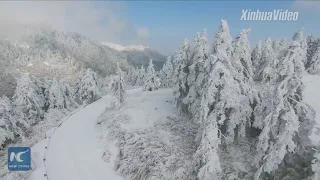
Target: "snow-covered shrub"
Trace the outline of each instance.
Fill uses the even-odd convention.
[[[149,65],[147,69],[144,85],[144,90],[147,91],[153,91],[159,89],[160,85],[161,85],[160,82],[159,78],[156,75],[154,67],[152,62],[152,58],[149,63]]]
[[[75,92],[81,102],[85,104],[91,103],[100,98],[101,96],[98,85],[98,77],[95,72],[90,69],[86,69],[86,70],[81,71],[77,80],[75,88]]]

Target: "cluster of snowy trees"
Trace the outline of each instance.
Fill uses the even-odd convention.
[[[134,68],[129,69],[128,74],[127,72],[126,78],[129,84],[130,84],[133,86],[143,86],[143,89],[146,91],[153,91],[159,89],[160,85],[162,84],[161,81],[156,72],[151,58],[147,69],[146,71],[143,65],[142,65],[140,69]],[[162,69],[162,72],[166,72],[168,71],[163,71]]]
[[[53,79],[44,78],[40,80],[34,76],[30,76],[24,73],[17,81],[17,85],[12,100],[4,96],[0,99],[0,124],[1,124],[0,128],[1,136],[0,145],[3,147],[14,140],[18,137],[28,136],[28,134],[30,127],[40,122],[44,117],[46,113],[53,109],[65,111],[70,111],[78,107],[80,105],[76,101],[75,95],[73,90],[68,83],[67,83],[62,79],[53,78]]]
[[[172,82],[166,81],[165,86],[174,85],[175,104],[182,113],[189,115],[193,118],[194,122],[199,124],[197,139],[197,150],[194,156],[197,169],[197,177],[202,180],[227,179],[228,175],[224,173],[220,160],[220,152],[228,153],[228,149],[240,140],[245,140],[252,142],[252,149],[249,153],[254,156],[254,161],[247,165],[253,168],[252,172],[234,172],[238,178],[243,179],[255,177],[253,179],[265,178],[276,173],[280,166],[285,167],[290,164],[285,159],[296,155],[309,154],[306,147],[311,146],[309,136],[315,123],[315,112],[304,102],[302,93],[304,88],[301,79],[303,72],[317,73],[319,66],[319,57],[318,53],[319,41],[313,38],[304,39],[302,30],[293,35],[292,41],[278,41],[267,38],[263,44],[259,43],[252,51],[248,39],[249,29],[244,30],[235,38],[231,37],[227,21],[222,20],[221,25],[214,37],[213,43],[209,44],[205,29],[194,38],[194,43],[190,44],[187,39],[183,42],[173,59],[173,68]],[[162,71],[166,71],[163,79],[170,77],[172,67],[169,57]],[[310,159],[304,158],[289,165],[295,165],[307,160],[311,164]]]
[[[17,81],[17,85],[13,96],[11,100],[4,95],[0,100],[0,146],[4,147],[9,143],[15,141],[18,137],[23,138],[28,135],[30,128],[42,121],[47,113],[58,113],[56,112],[66,113],[76,109],[81,104],[88,104],[102,97],[100,91],[107,88],[104,86],[98,87],[99,82],[106,79],[98,77],[96,73],[90,69],[84,69],[79,73],[75,87],[70,86],[64,79],[52,78],[45,77],[40,79],[34,76],[31,76],[27,74],[22,74],[20,78]]]

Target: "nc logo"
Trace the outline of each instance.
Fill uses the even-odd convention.
[[[8,150],[8,170],[11,171],[27,171],[31,169],[31,151],[29,147],[9,147]]]

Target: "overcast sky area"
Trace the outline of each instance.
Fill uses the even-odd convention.
[[[26,1],[0,2],[0,38],[7,37],[14,38],[16,33],[22,29],[20,25],[39,24],[53,27],[55,29],[70,32],[76,32],[93,40],[101,42],[109,42],[124,45],[146,45],[163,53],[168,54],[174,53],[185,38],[192,40],[196,33],[206,28],[208,33],[208,38],[211,42],[215,32],[219,26],[221,18],[228,20],[232,36],[235,37],[243,28],[252,28],[249,38],[252,46],[260,40],[264,40],[269,36],[273,39],[285,38],[289,40],[295,31],[304,28],[306,35],[312,34],[320,37],[320,2],[314,1],[305,1],[301,0],[295,1],[233,1],[216,1],[211,1],[99,1],[73,1],[68,2],[64,1],[36,1],[28,2]],[[249,9],[252,11],[271,11],[280,9],[299,12],[298,21],[240,21],[243,9]]]

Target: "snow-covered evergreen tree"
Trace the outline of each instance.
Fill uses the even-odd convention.
[[[43,117],[43,116],[45,109],[45,101],[44,92],[43,88],[38,86],[40,82],[37,78],[33,77],[32,76],[33,81],[28,75],[22,75],[20,79],[18,80],[17,85],[14,96],[13,97],[13,103],[17,111],[20,111],[24,113],[25,119],[28,123],[30,125],[34,124],[40,121]]]
[[[200,157],[200,169],[198,175],[198,179],[220,179],[219,176],[221,169],[217,153],[219,144],[221,143],[221,139],[222,133],[226,134],[224,140],[229,143],[234,141],[235,135],[235,128],[239,125],[241,130],[244,131],[246,124],[246,119],[241,116],[241,90],[239,85],[233,78],[231,73],[223,62],[227,56],[226,52],[222,53],[219,49],[215,54],[209,58],[213,62],[212,70],[207,78],[205,82],[204,88],[201,99],[201,105],[197,117],[199,117],[201,128],[199,132],[201,139],[196,155],[196,157]],[[222,132],[219,128],[225,126],[226,131]],[[242,136],[245,135],[242,131]]]
[[[90,69],[85,69],[87,70],[82,70],[79,74],[76,84],[75,88],[75,92],[81,102],[86,103],[84,104],[91,103],[101,97],[101,96],[98,85],[98,77],[95,72],[94,72]]]
[[[160,85],[161,85],[160,80],[156,75],[152,61],[152,59],[150,59],[149,66],[148,66],[145,79],[144,88],[145,91],[153,91],[159,89]]]
[[[267,86],[261,87],[261,102],[259,102],[255,112],[255,120],[253,126],[262,130],[258,138],[259,140],[256,145],[257,151],[254,163],[259,167],[255,175],[255,179],[258,179],[263,171],[269,173],[277,169],[283,160],[286,154],[294,151],[298,144],[294,140],[295,135],[299,132],[299,127],[301,124],[299,121],[300,115],[298,112],[301,108],[303,86],[301,80],[301,75],[303,67],[303,58],[305,57],[303,53],[303,45],[301,42],[301,34],[299,35],[295,34],[292,45],[290,46],[285,55],[279,62],[277,66],[276,83],[270,84]],[[311,119],[304,119],[309,121]]]
[[[307,71],[311,74],[318,74],[319,76],[320,72],[320,43],[317,49],[313,54],[313,55],[308,63],[308,67]]]
[[[189,89],[187,81],[188,76],[189,72],[189,67],[192,63],[191,54],[191,48],[188,40],[184,40],[184,42],[179,49],[179,50],[175,56],[174,61],[174,71],[173,78],[174,88],[175,104],[178,108],[184,112],[187,112],[188,106],[183,103],[183,99],[188,95],[188,89]]]
[[[317,52],[320,46],[320,38],[316,38],[313,36],[308,36],[307,39],[307,60],[305,66],[306,69],[309,73],[313,74],[314,71],[317,71],[317,67],[318,68],[316,64],[318,64],[317,56],[318,56],[316,52]],[[315,64],[315,65],[312,64],[316,63]],[[311,67],[312,66],[314,67]]]
[[[272,81],[276,78],[275,75],[276,75],[275,70],[278,60],[275,53],[274,52],[272,46],[272,40],[268,37],[265,41],[262,47],[261,58],[256,64],[256,68],[255,66],[256,72],[256,80],[262,82],[268,82]]]
[[[220,50],[224,50],[227,52],[227,56],[230,58],[231,58],[233,50],[232,43],[232,38],[230,34],[230,31],[229,26],[226,20],[221,19],[221,23],[220,27],[218,31],[215,35],[213,45],[213,54],[217,52],[220,48]]]
[[[116,76],[115,76],[113,81],[112,82],[112,88],[114,96],[116,97],[119,102],[119,103],[123,103],[125,99],[125,85],[124,76],[123,78],[124,73],[122,72],[118,63],[117,62],[117,67]]]
[[[136,85],[139,73],[139,70],[136,68],[132,68],[134,67],[130,68],[127,74],[128,78],[127,77],[127,82],[133,86],[134,86]]]
[[[161,86],[164,87],[172,87],[173,85],[173,65],[171,61],[171,56],[169,56],[166,61],[162,68],[160,73],[161,81]]]
[[[137,86],[141,86],[144,85],[146,73],[144,66],[142,65],[140,69],[139,70],[137,77],[136,84]]]
[[[72,110],[79,106],[78,105],[75,100],[75,96],[72,88],[62,79],[58,80],[55,78],[54,78],[51,83],[50,87],[48,90],[48,102],[49,108],[54,109],[54,108]]]
[[[251,57],[253,68],[253,78],[256,79],[256,76],[259,72],[259,67],[261,62],[262,56],[262,45],[261,41],[259,41],[255,48],[252,50]]]
[[[200,104],[200,99],[202,91],[205,78],[208,74],[208,73],[205,68],[205,62],[207,61],[209,53],[207,34],[206,29],[204,29],[201,34],[197,32],[197,35],[194,40],[194,42],[192,54],[193,59],[192,61],[193,63],[188,67],[189,69],[189,73],[187,79],[188,88],[188,92],[187,96],[183,99],[183,103],[189,106],[188,110],[191,112],[195,112]],[[197,119],[197,116],[193,118]]]
[[[233,65],[241,75],[242,76],[246,79],[248,79],[252,78],[253,72],[252,67],[251,54],[251,50],[250,45],[248,39],[248,33],[252,30],[250,29],[245,29],[244,31],[243,29],[239,36],[235,39],[233,49],[234,47],[233,58],[232,56],[233,62],[232,60]]]

